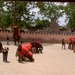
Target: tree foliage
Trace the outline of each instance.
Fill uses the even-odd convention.
[[[36,29],[37,28],[41,29],[45,29],[49,28],[50,24],[51,23],[47,20],[46,19],[42,20],[40,20],[39,18],[35,20]]]
[[[66,15],[66,20],[68,20],[68,22],[67,27],[70,28],[75,28],[75,3],[68,2],[66,6],[64,7],[64,11],[67,16]]]
[[[61,7],[57,5],[53,2],[43,2],[39,5],[38,6],[39,10],[40,9],[39,13],[43,15],[45,17],[50,21],[53,21],[54,19],[58,20],[58,18],[62,16],[62,9],[59,8]]]
[[[22,27],[20,28],[25,27],[29,24],[32,24],[33,20],[32,22],[33,18],[31,17],[35,15],[31,14],[30,13],[30,7],[28,2],[24,1],[3,1],[5,2],[0,2],[1,6],[0,4],[0,10],[2,10],[2,13],[0,13],[0,17],[2,25],[6,26],[4,27],[9,27],[11,25],[12,26],[16,24],[20,26],[18,27]],[[3,5],[2,6],[2,4],[3,4]]]
[[[75,29],[75,24],[74,26],[75,22],[74,20],[75,18],[75,3],[70,3],[69,1],[65,7],[64,4],[65,3],[60,3],[58,4],[54,2],[50,2],[42,1],[41,2],[35,1],[0,1],[0,26],[9,27],[11,27],[16,24],[21,28],[34,29],[40,28],[47,29],[49,26],[50,22],[54,20],[55,19],[57,20],[65,14],[66,16],[66,20],[68,20],[68,22],[67,27],[72,28],[74,27]],[[41,14],[42,16],[42,20],[39,18],[35,19],[34,17],[36,13],[36,11],[35,11],[31,13],[31,11],[34,7],[35,8],[37,7],[39,10],[38,14]]]

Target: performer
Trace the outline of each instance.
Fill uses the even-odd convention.
[[[18,62],[22,62],[21,51],[21,47],[23,43],[23,41],[21,41],[17,49],[16,55],[17,54],[19,54],[15,56],[17,57],[18,55]]]
[[[33,38],[31,43],[32,45],[32,52],[35,53],[36,53],[36,42]]]

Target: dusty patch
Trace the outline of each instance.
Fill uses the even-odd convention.
[[[9,49],[8,60],[9,62],[8,63],[4,63],[2,60],[2,52],[0,55],[0,75],[75,75],[75,69],[74,71],[75,67],[75,52],[74,54],[72,50],[65,49],[67,50],[62,50],[61,48],[61,44],[55,44],[43,43],[44,49],[42,54],[34,54],[35,61],[33,62],[28,62],[18,63],[17,58],[16,59],[15,54],[17,46],[14,46],[12,42],[9,46],[8,44],[8,46],[10,50]],[[2,46],[5,46],[6,43],[4,42],[1,43],[5,44]],[[67,44],[66,47],[67,49]]]

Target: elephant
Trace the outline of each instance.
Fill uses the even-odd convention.
[[[41,42],[39,41],[34,41],[36,42],[31,42],[32,46],[32,52],[35,53],[42,53],[43,47]],[[35,47],[33,46],[35,43]]]
[[[43,47],[41,42],[39,41],[37,41],[36,44],[36,53],[42,53]]]
[[[20,61],[27,59],[31,62],[35,61],[34,60],[33,55],[29,48],[28,49],[24,43],[23,45],[19,45],[16,52],[16,58],[18,55],[18,62],[22,62]]]
[[[29,49],[33,54],[36,53],[42,53],[43,47],[41,42],[39,41],[35,41],[35,52],[34,49],[32,42],[29,42],[25,44],[25,47]]]
[[[16,42],[18,42],[18,46],[21,38],[21,33],[18,27],[16,26],[14,26],[13,31],[13,37],[15,45],[16,45]]]
[[[68,49],[73,50],[75,41],[75,36],[74,38],[73,36],[69,38],[68,41]]]

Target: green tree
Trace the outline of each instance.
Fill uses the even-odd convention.
[[[45,20],[40,20],[38,17],[35,21],[35,28],[37,28],[42,29],[40,28],[44,29],[48,29],[50,25],[50,22],[48,20],[44,19]]]
[[[0,2],[0,28],[3,24],[2,23],[2,19],[4,15],[3,10],[3,3],[5,2],[1,1]]]
[[[64,11],[67,16],[66,15],[66,20],[68,20],[68,22],[67,27],[70,28],[75,28],[75,3],[73,2],[68,2],[66,6],[64,6]]]
[[[20,28],[29,28],[27,29],[31,28],[42,27],[43,25],[44,29],[46,27],[49,27],[47,26],[49,22],[53,21],[54,19],[58,19],[59,17],[63,15],[63,11],[62,10],[63,6],[61,5],[57,5],[53,2],[46,2],[42,1],[44,2],[30,1],[3,1],[1,2],[0,3],[0,11],[1,9],[0,15],[0,19],[1,25],[4,25],[6,27],[10,27],[11,25],[11,27],[16,24],[19,25]],[[35,20],[36,19],[32,17],[35,15],[35,11],[31,13],[30,14],[30,9],[31,11],[34,7],[35,8],[38,7],[40,9],[39,14],[41,14],[43,16],[42,20],[37,20],[39,19]],[[47,19],[44,19],[45,18]]]
[[[53,21],[54,19],[59,20],[57,19],[63,15],[63,12],[61,8],[59,8],[63,5],[58,5],[54,3],[56,2],[42,2],[42,3],[38,5],[39,10],[40,9],[39,13],[44,17],[42,18],[46,17],[49,21]]]
[[[20,26],[18,27],[24,28],[22,27],[27,27],[27,25],[31,25],[33,21],[31,20],[33,20],[32,16],[34,16],[32,12],[32,14],[30,14],[30,10],[31,6],[30,8],[30,3],[26,1],[2,1],[4,2],[0,2],[1,6],[0,4],[0,10],[2,10],[0,13],[0,19],[2,20],[0,20],[3,26],[4,25],[6,27],[10,27],[11,24],[11,27],[16,24]]]

